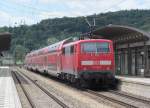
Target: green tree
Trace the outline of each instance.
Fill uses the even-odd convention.
[[[47,45],[50,45],[55,43],[59,41],[58,39],[54,37],[51,37],[47,39]]]
[[[15,49],[14,50],[14,55],[16,63],[19,63],[17,62],[22,63],[23,63],[25,56],[28,51],[29,50],[24,47],[20,45],[16,45]]]
[[[89,31],[89,29],[84,17],[65,17],[61,18],[58,18],[42,20],[40,23],[28,26],[29,25],[21,25],[17,27],[2,27],[0,28],[0,32],[8,32],[12,33],[11,50],[10,52],[12,53],[16,50],[16,46],[18,50],[18,45],[19,45],[23,48],[20,50],[24,50],[28,49],[28,51],[35,50],[40,48],[54,43],[67,38],[72,37],[79,37],[81,34]],[[90,23],[93,19],[93,17],[95,17],[96,21],[96,25],[97,27],[101,27],[111,24],[126,25],[131,26],[148,31],[149,33],[150,31],[150,10],[123,10],[125,11],[110,12],[98,14],[95,16],[96,15],[91,15],[87,16],[90,21]]]

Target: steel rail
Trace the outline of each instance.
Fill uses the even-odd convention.
[[[30,77],[26,75],[22,72],[19,70],[17,70],[21,72],[21,74],[22,74],[32,82],[45,93],[54,100],[62,107],[65,108],[69,108],[69,106],[68,106],[64,103],[61,101],[47,90],[43,87],[37,83],[36,82],[36,81],[31,79]]]
[[[139,101],[146,104],[150,104],[150,100],[140,98],[133,96],[131,96],[131,95],[119,92],[119,91],[110,90],[109,89],[110,93],[112,93],[122,96],[132,99]]]
[[[17,73],[13,71],[12,74],[12,75],[16,80],[17,78],[17,80],[21,87],[25,95],[28,100],[28,101],[30,104],[32,108],[37,108],[35,104],[32,100],[30,95],[29,94],[25,89],[25,88],[22,83],[20,79],[18,77],[20,76],[17,76]]]
[[[111,97],[109,97],[105,95],[101,94],[91,90],[86,90],[87,92],[96,96],[99,97],[103,98],[111,102],[113,102],[126,107],[129,108],[139,108],[135,106],[124,102],[113,98]]]

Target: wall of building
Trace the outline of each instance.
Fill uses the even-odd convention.
[[[136,42],[136,43],[120,45],[116,45],[115,52],[115,56],[116,70],[116,74],[121,75],[139,76],[149,76],[150,74],[149,68],[150,66],[150,46],[144,42]]]

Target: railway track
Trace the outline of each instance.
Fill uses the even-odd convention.
[[[32,101],[31,96],[30,94],[29,96],[29,94],[21,82],[20,78],[19,80],[19,75],[22,76],[26,77],[28,79],[41,90],[51,98],[63,108],[68,108],[70,107],[61,101],[47,90],[43,87],[37,83],[36,84],[36,80],[33,80],[29,77],[23,73],[22,72],[18,73],[19,72],[13,72],[14,75],[20,84],[22,88],[22,89],[26,96],[32,108],[37,108],[34,102]]]
[[[124,107],[131,108],[149,108],[150,106],[150,101],[148,100],[138,98],[130,95],[124,94],[123,93],[111,90],[108,92],[107,92],[103,93],[90,90],[87,90],[87,92],[94,95],[107,100],[111,102],[115,103]],[[116,97],[112,96],[109,95],[112,94],[116,94],[114,95],[123,96],[121,97],[126,98],[125,100],[117,99]],[[127,103],[127,99],[131,99],[130,100],[132,99],[133,103],[132,103],[128,101]],[[141,103],[141,104],[136,103],[138,102]],[[143,106],[144,104],[146,106]],[[110,93],[108,94],[106,93]],[[141,105],[142,103],[143,105]]]
[[[32,100],[31,98],[31,94],[30,96],[29,94],[23,85],[21,81],[18,77],[16,73],[17,72],[12,72],[13,79],[14,77],[18,82],[22,89],[27,99],[30,104],[30,105],[32,108],[36,108],[36,106]]]
[[[150,108],[150,101],[147,99],[141,98],[140,100],[140,98],[133,95],[126,94],[122,92],[110,90],[109,91],[104,93],[105,92],[100,92],[89,90],[84,90],[90,94],[95,95],[93,96],[99,97],[106,100],[106,104],[108,100],[109,101],[110,101],[112,105],[113,103],[123,107],[132,108]],[[109,96],[107,93],[119,96],[125,98],[126,101]],[[129,102],[129,100],[134,101],[133,103],[131,102]],[[36,83],[36,81],[35,82],[34,80],[32,81]],[[143,106],[143,107],[140,106],[144,105]],[[128,98],[128,103],[127,101]],[[22,74],[24,74],[23,72]]]
[[[144,97],[139,97],[128,94],[124,92],[117,91],[111,90],[109,90],[109,92],[114,93],[114,94],[126,97],[132,99],[145,103],[145,104],[149,104],[150,106],[150,100],[148,99],[142,98]]]
[[[103,93],[98,93],[94,91],[90,90],[87,90],[88,93],[92,94],[105,99],[111,102],[116,103],[122,106],[124,106],[128,108],[139,108],[135,106],[127,103],[125,102],[120,101],[116,99],[108,97],[108,96],[101,94]]]

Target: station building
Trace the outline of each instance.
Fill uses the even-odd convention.
[[[138,76],[146,77],[150,77],[150,34],[138,29],[132,27],[116,25],[109,25],[95,30],[93,34],[97,37],[102,38],[109,39],[113,41],[114,43],[115,56],[116,74],[119,75]]]

